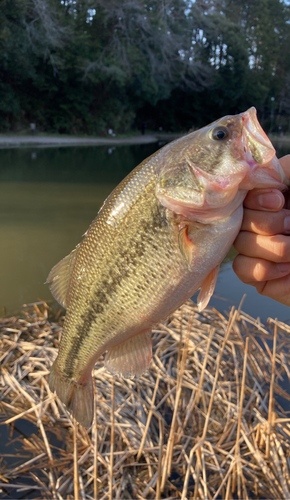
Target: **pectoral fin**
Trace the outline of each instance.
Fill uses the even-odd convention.
[[[192,266],[191,268],[192,260],[192,256],[195,246],[190,239],[188,233],[188,227],[186,226],[179,231],[178,240],[179,238],[179,248],[181,253],[187,264],[190,271],[192,271]]]
[[[208,275],[204,281],[203,281],[197,300],[197,304],[199,312],[200,312],[207,306],[212,295],[214,291],[220,266],[218,264]]]
[[[105,366],[112,374],[120,374],[125,377],[130,378],[136,375],[141,375],[149,366],[152,356],[152,350],[151,331],[145,331],[110,349],[108,351],[105,358]]]
[[[50,283],[50,289],[53,296],[63,307],[67,308],[67,290],[68,290],[70,274],[74,264],[76,255],[76,249],[74,249],[69,255],[64,258],[57,264],[52,268],[46,281],[46,283]]]

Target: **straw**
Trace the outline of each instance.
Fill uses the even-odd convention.
[[[110,455],[110,472],[109,493],[109,500],[112,500],[113,496],[113,477],[114,455],[114,424],[115,402],[115,392],[114,381],[114,377],[112,377],[111,384],[111,428]]]
[[[73,431],[74,449],[74,496],[75,500],[79,500],[79,484],[78,465],[78,459],[77,440],[77,423],[74,419]]]
[[[107,500],[111,498],[170,499],[265,498],[290,499],[290,415],[286,406],[282,407],[277,403],[290,397],[281,384],[281,380],[290,381],[290,327],[285,322],[269,319],[267,326],[243,312],[241,306],[228,312],[221,312],[209,307],[200,313],[191,300],[153,331],[153,359],[149,369],[138,379],[124,379],[110,374],[103,368],[103,358],[99,359],[94,370],[94,419],[92,427],[87,430],[75,423],[63,404],[48,388],[48,374],[57,355],[64,316],[58,311],[54,312],[42,301],[25,308],[22,317],[0,318],[0,428],[4,437],[9,436],[9,448],[1,447],[0,472],[0,487],[7,497],[19,490],[24,498],[32,492],[40,498],[70,499],[74,498]]]

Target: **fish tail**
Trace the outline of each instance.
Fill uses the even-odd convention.
[[[49,385],[52,392],[56,392],[57,395],[78,422],[82,425],[87,428],[92,424],[93,416],[93,383],[91,373],[88,381],[84,384],[79,383],[74,380],[65,379],[60,373],[58,369],[57,362],[55,361],[52,367],[49,379]]]

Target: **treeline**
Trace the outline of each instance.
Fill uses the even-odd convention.
[[[257,107],[263,126],[273,132],[290,132],[290,3],[277,0],[164,0],[0,0],[0,132],[29,129],[29,123],[35,123],[38,130],[47,132],[105,134],[111,129],[118,134],[143,127],[168,131],[185,130],[203,125],[223,115],[243,111],[253,105]]]

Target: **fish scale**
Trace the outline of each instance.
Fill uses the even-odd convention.
[[[146,169],[149,173],[150,182],[143,188],[144,182],[129,178],[126,187],[126,196],[123,195],[123,185],[116,190],[109,206],[105,206],[100,212],[98,217],[88,231],[82,245],[78,250],[74,268],[74,278],[71,284],[74,293],[70,298],[71,316],[68,311],[63,331],[64,347],[59,356],[59,366],[70,377],[74,375],[74,365],[86,362],[87,358],[102,345],[103,338],[107,341],[112,337],[136,327],[136,321],[140,322],[140,316],[144,325],[144,319],[163,292],[170,275],[187,267],[179,251],[177,242],[178,232],[174,227],[169,230],[164,208],[157,200],[155,194],[156,181],[152,179],[152,167],[147,164]],[[131,211],[122,217],[117,227],[106,222],[111,213],[111,207],[122,193],[121,200],[130,205]],[[83,267],[87,267],[86,274],[90,275],[89,283],[85,282],[85,291],[78,283]],[[103,293],[107,303],[102,303],[97,296]],[[132,203],[130,197],[138,198],[138,202]],[[164,251],[157,254],[156,250],[158,247]],[[80,348],[85,337],[86,343]],[[122,234],[126,234],[126,239],[122,238]],[[79,300],[80,295],[84,300]],[[136,233],[136,221],[138,229]]]
[[[165,146],[133,170],[108,197],[77,248],[53,268],[48,278],[53,295],[67,309],[58,356],[51,370],[50,385],[79,422],[86,426],[90,426],[93,415],[93,392],[91,372],[98,357],[106,351],[105,366],[113,372],[129,376],[138,375],[148,368],[152,354],[151,331],[154,324],[164,319],[201,287],[198,304],[200,310],[206,306],[214,289],[220,262],[226,254],[239,231],[242,219],[242,204],[249,188],[273,186],[283,189],[285,184],[281,168],[274,160],[275,151],[259,125],[252,108],[243,114],[224,118]]]

